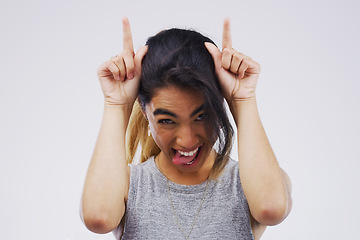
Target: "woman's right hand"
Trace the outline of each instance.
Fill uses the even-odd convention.
[[[118,55],[105,62],[98,68],[97,73],[105,99],[105,103],[109,105],[132,105],[137,97],[140,83],[141,69],[141,62],[147,51],[147,46],[141,47],[134,55],[133,43],[129,20],[125,17],[122,22],[123,26],[123,51]]]

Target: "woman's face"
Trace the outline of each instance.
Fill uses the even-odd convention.
[[[175,87],[160,88],[156,91],[151,101],[147,104],[145,113],[148,119],[152,136],[161,150],[160,156],[166,159],[168,164],[183,172],[196,172],[203,166],[209,156],[214,142],[210,140],[211,134],[206,131],[207,116],[204,109],[204,101],[202,95],[196,91],[191,89],[182,89]]]

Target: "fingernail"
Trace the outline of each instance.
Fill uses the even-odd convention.
[[[128,75],[128,78],[131,79],[135,76],[133,75],[132,73]]]

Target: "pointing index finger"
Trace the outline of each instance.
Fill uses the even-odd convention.
[[[131,50],[129,51],[134,52],[132,36],[131,31],[130,24],[128,18],[124,17],[122,21],[123,27],[123,49],[126,50]]]
[[[224,21],[223,31],[222,42],[222,49],[224,50],[226,48],[232,48],[232,42],[230,28],[230,21],[227,17]]]

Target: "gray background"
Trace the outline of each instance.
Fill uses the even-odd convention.
[[[0,215],[0,239],[49,239],[62,240],[85,239],[93,240],[113,239],[111,234],[99,235],[89,232],[79,219],[79,203],[86,172],[101,121],[103,104],[102,94],[96,75],[98,65],[122,50],[122,16],[129,16],[136,50],[145,43],[146,38],[165,28],[176,27],[192,28],[205,34],[221,46],[222,19],[227,16],[231,18],[234,47],[258,61],[263,66],[257,92],[261,117],[279,162],[292,178],[294,206],[290,215],[281,225],[268,228],[262,239],[357,239],[359,207],[360,158],[359,67],[360,44],[359,25],[360,2],[353,0],[333,1],[310,0],[294,1],[267,0],[171,1],[44,1],[5,1],[0,2],[0,77],[1,81],[0,90],[0,164]]]

